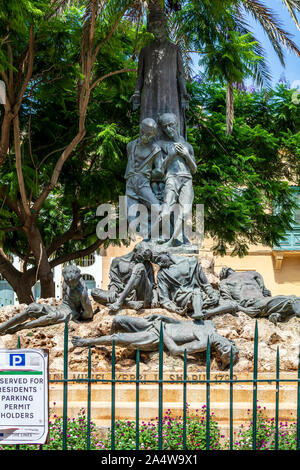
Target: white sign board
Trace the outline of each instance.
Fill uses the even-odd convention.
[[[47,441],[48,431],[49,402],[48,393],[48,353],[39,349],[24,349],[6,350],[0,349],[0,444],[43,444]]]
[[[5,84],[1,79],[0,81],[0,104],[1,104],[5,105],[6,103],[6,88]]]

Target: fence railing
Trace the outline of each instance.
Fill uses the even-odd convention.
[[[86,447],[89,451],[91,447],[91,415],[93,403],[91,398],[92,384],[111,383],[110,444],[111,450],[115,450],[116,446],[116,384],[135,384],[135,449],[140,450],[140,384],[158,384],[158,450],[163,450],[163,389],[166,384],[182,384],[183,393],[182,410],[183,415],[182,440],[182,446],[185,451],[187,447],[187,392],[189,384],[201,384],[206,386],[206,450],[210,450],[211,416],[211,387],[220,383],[218,379],[211,379],[211,346],[208,338],[206,356],[206,379],[189,380],[187,373],[188,367],[186,350],[184,354],[183,363],[183,375],[181,380],[164,380],[163,360],[164,356],[163,339],[163,331],[162,326],[160,331],[158,379],[146,379],[140,377],[140,350],[136,350],[136,370],[135,379],[124,379],[116,378],[116,359],[115,342],[112,343],[111,378],[92,378],[92,349],[89,345],[87,374],[87,378],[68,378],[68,323],[66,321],[64,331],[64,367],[62,379],[50,379],[50,383],[63,383],[63,409],[62,450],[68,450],[68,387],[69,383],[87,384],[87,418]],[[298,372],[296,378],[280,378],[280,352],[277,346],[275,378],[258,378],[258,326],[256,321],[254,339],[253,377],[249,379],[238,379],[233,372],[233,354],[231,349],[229,372],[229,378],[222,378],[222,384],[229,383],[229,449],[234,450],[234,403],[233,394],[235,384],[252,384],[253,403],[252,408],[252,450],[257,450],[257,420],[258,410],[257,405],[258,385],[274,382],[276,387],[275,394],[275,416],[274,420],[275,426],[274,447],[277,451],[279,447],[279,412],[280,384],[292,383],[296,384],[297,398],[296,427],[296,449],[300,451],[300,349],[298,359]],[[22,346],[18,337],[18,347]]]

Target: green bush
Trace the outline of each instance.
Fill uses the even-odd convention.
[[[81,409],[77,417],[67,419],[67,450],[87,450],[87,417],[84,409]],[[63,418],[54,414],[53,419],[49,421],[49,444],[43,445],[43,450],[62,450],[63,430]],[[90,426],[91,435],[90,436],[90,449],[94,451],[97,447],[97,439],[95,433],[95,425],[91,421]],[[21,445],[19,449],[26,450],[38,450],[39,446],[35,445]],[[16,445],[7,445],[1,447],[5,450],[14,450]]]
[[[265,412],[266,408],[264,406],[263,410],[260,406],[258,408],[256,430],[256,450],[275,450],[276,423],[274,418],[270,419],[266,417]],[[296,450],[296,437],[297,431],[295,422],[281,422],[278,423],[278,450]],[[248,427],[241,425],[236,435],[233,445],[234,450],[252,450],[253,432],[253,421],[251,421]],[[250,415],[250,410],[248,410],[248,415]]]
[[[188,450],[206,450],[206,406],[204,405],[200,410],[196,410],[196,415],[190,416],[187,404],[186,431],[186,446]],[[171,410],[168,410],[162,420],[162,437],[164,450],[183,450],[183,438],[184,422],[183,417],[171,417]],[[123,421],[119,420],[116,422],[115,441],[115,448],[118,450],[134,450],[136,445],[136,425],[135,421]],[[139,442],[141,450],[153,450],[158,449],[158,436],[159,424],[158,417],[147,422],[142,422],[139,428]],[[220,442],[221,436],[218,425],[216,422],[212,413],[210,417],[210,449],[215,450],[221,450],[222,446]],[[110,434],[106,440],[97,444],[97,447],[104,449],[110,449],[110,441],[111,437]]]
[[[186,450],[206,450],[206,408],[205,404],[195,415],[190,415],[187,404],[186,429]],[[183,417],[173,417],[169,409],[162,420],[163,450],[183,450]],[[68,418],[67,425],[67,450],[87,450],[87,419],[85,410],[81,409],[77,417],[72,419]],[[276,426],[274,418],[268,419],[265,413],[265,409],[258,406],[257,421],[256,450],[275,450],[275,440]],[[136,444],[136,421],[117,420],[115,424],[115,450],[135,450]],[[157,417],[139,425],[139,444],[140,450],[158,450],[159,422]],[[296,450],[296,422],[278,422],[278,450]],[[49,444],[43,446],[44,450],[62,450],[63,418],[53,415],[54,419],[49,422]],[[253,420],[248,426],[242,425],[235,434],[233,445],[233,450],[252,450],[253,428]],[[225,450],[229,448],[229,441],[221,434],[213,413],[210,414],[210,450]],[[104,441],[98,438],[95,424],[91,421],[90,450],[109,450],[111,446],[111,433]],[[20,450],[38,450],[40,446],[34,445],[21,445]],[[14,450],[16,445],[6,445],[1,448],[7,450]],[[250,409],[247,413],[250,417]]]

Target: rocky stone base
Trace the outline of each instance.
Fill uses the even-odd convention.
[[[277,346],[280,350],[280,370],[288,372],[297,370],[299,353],[300,337],[300,319],[292,318],[287,322],[281,323],[276,326],[266,319],[258,319],[259,344],[258,349],[258,371],[267,372],[275,371]],[[0,336],[0,348],[16,348],[19,335],[22,348],[42,348],[49,349],[51,372],[63,372],[64,325],[60,324],[43,328],[21,331],[17,334]],[[216,326],[218,333],[229,339],[234,340],[239,350],[239,361],[234,367],[234,372],[251,372],[253,368],[255,320],[240,312],[237,317],[227,314],[212,318]],[[108,309],[102,308],[100,312],[96,314],[91,322],[80,323],[70,322],[69,327],[69,367],[70,371],[87,372],[87,348],[74,348],[71,342],[71,336],[93,337],[105,335],[110,333],[110,328],[113,318],[109,313]],[[92,361],[92,371],[110,371],[111,365],[111,347],[101,347],[93,348]],[[136,352],[125,348],[116,347],[116,370],[135,373],[135,362]],[[140,373],[153,372],[158,371],[158,352],[147,353],[141,352]],[[144,317],[153,313],[165,315],[182,320],[190,319],[161,309],[142,310],[138,312],[126,309],[118,312],[123,315]],[[189,372],[205,372],[206,356],[204,352],[188,356]],[[169,353],[164,353],[164,371],[182,371],[184,360],[180,357],[172,357]],[[27,305],[20,305],[0,308],[0,319],[1,323],[24,309]],[[47,303],[53,305],[60,304],[56,299],[40,299],[38,303]],[[219,370],[219,365],[212,354],[211,369],[215,371]],[[94,309],[99,305],[92,301]]]

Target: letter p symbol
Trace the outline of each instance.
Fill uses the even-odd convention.
[[[10,354],[9,357],[9,365],[12,366],[25,366],[25,354]]]

